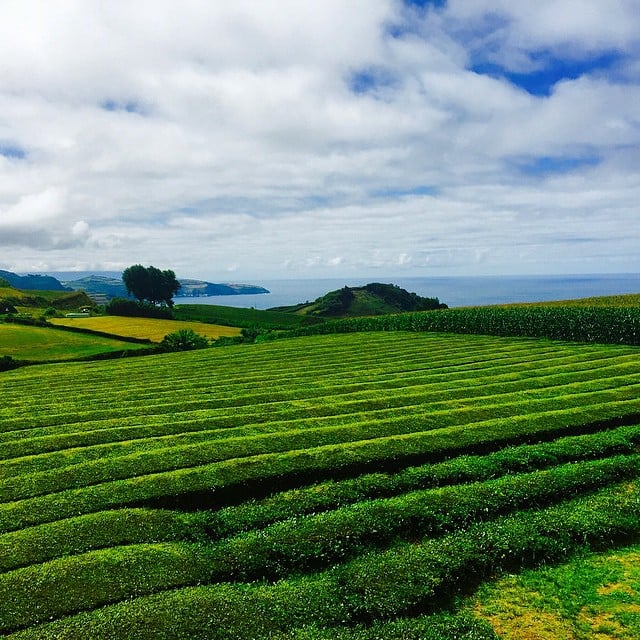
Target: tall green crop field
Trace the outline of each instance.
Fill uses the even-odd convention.
[[[640,542],[640,354],[635,346],[572,344],[536,339],[390,331],[302,337],[259,344],[112,361],[34,366],[0,374],[0,632],[12,638],[181,638],[246,639],[250,638],[368,640],[376,638],[485,640],[496,637],[491,625],[472,609],[458,608],[459,599],[502,575],[566,561],[585,551],[602,551]]]

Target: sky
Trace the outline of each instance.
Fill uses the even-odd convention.
[[[64,271],[119,270],[138,263],[175,271],[178,276],[232,282],[279,278],[608,273],[640,273],[640,0],[180,0],[1,0],[0,5],[0,268],[22,273]]]

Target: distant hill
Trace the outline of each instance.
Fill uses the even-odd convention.
[[[259,286],[254,285],[230,283],[213,283],[191,279],[179,279],[181,288],[177,295],[187,297],[252,294],[258,294],[269,293],[269,290]]]
[[[103,304],[116,297],[129,297],[121,277],[102,275],[90,275],[72,280],[63,280],[63,284],[71,289],[84,291],[99,304]],[[256,285],[219,283],[213,283],[192,279],[180,279],[181,288],[177,295],[185,297],[215,296],[248,294],[269,293],[267,289]]]
[[[65,287],[61,282],[54,277],[46,275],[34,275],[30,274],[25,276],[21,276],[10,271],[0,270],[0,277],[7,281],[9,285],[17,289],[24,290],[53,291],[70,291],[70,287]]]
[[[310,303],[303,303],[291,306],[277,307],[271,310],[321,317],[346,317],[378,315],[403,312],[442,309],[447,308],[446,304],[441,303],[437,298],[422,297],[392,284],[371,283],[360,287],[346,287],[330,292]]]

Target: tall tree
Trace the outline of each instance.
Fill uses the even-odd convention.
[[[128,293],[132,295],[140,302],[146,301],[155,305],[159,304],[173,306],[173,296],[180,290],[180,284],[177,280],[175,274],[172,270],[161,270],[153,266],[145,267],[137,263],[124,270],[122,277]]]

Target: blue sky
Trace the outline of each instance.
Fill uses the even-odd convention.
[[[373,277],[447,275],[640,272],[640,150],[640,2],[636,0],[349,0],[239,0],[235,3],[89,0],[62,8],[44,0],[7,0],[0,12],[0,267],[20,272],[121,269],[135,262],[173,269],[180,275],[222,281],[258,281],[262,278]]]

